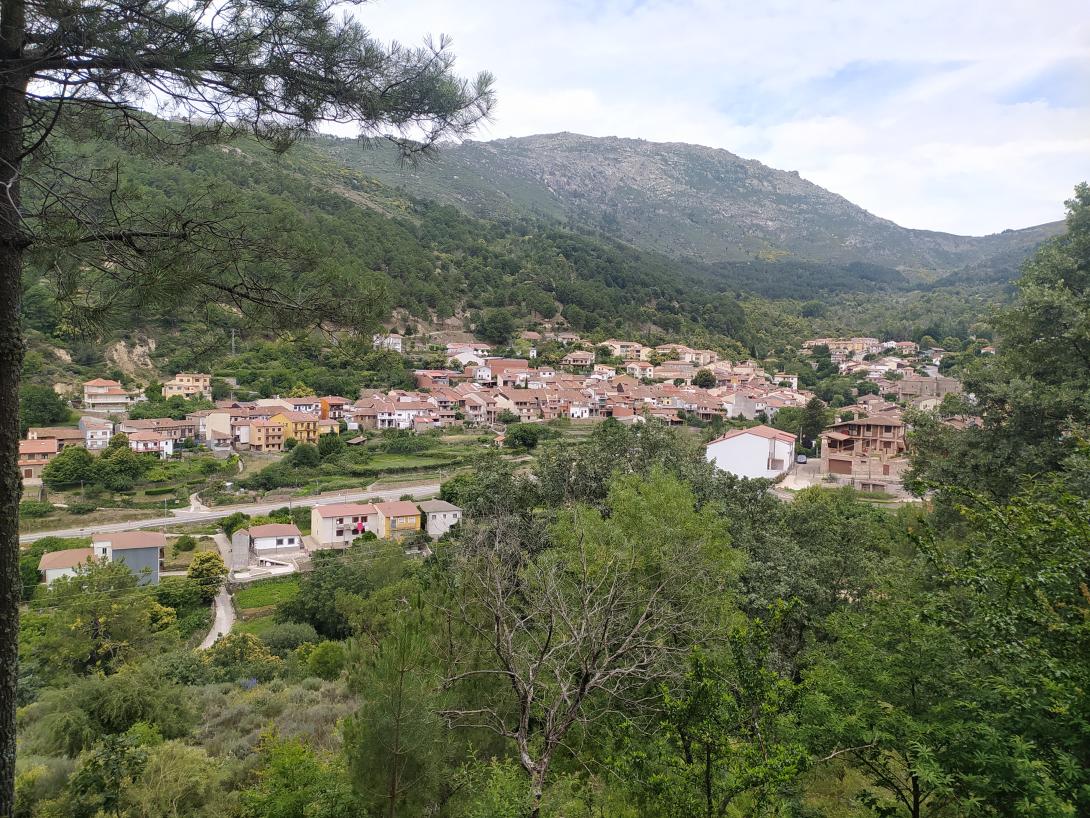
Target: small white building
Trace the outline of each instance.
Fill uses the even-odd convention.
[[[74,576],[80,567],[85,565],[94,555],[92,548],[77,548],[51,552],[42,555],[38,568],[48,586],[61,577]]]
[[[247,532],[250,547],[259,557],[263,554],[271,554],[279,552],[299,550],[303,548],[302,534],[296,525],[292,524],[273,523],[250,527]]]
[[[752,428],[733,430],[706,445],[706,459],[722,470],[739,477],[773,479],[785,473],[793,462],[795,438],[792,434],[766,426],[761,425]]]
[[[448,532],[452,527],[460,522],[462,518],[462,509],[448,502],[436,499],[421,501],[418,506],[424,517],[424,526],[427,533],[433,540],[438,539]]]
[[[396,333],[390,333],[385,335],[377,334],[373,337],[373,347],[376,349],[382,349],[398,353],[403,353],[403,336]]]
[[[337,503],[314,506],[311,510],[311,535],[320,548],[343,548],[349,546],[356,538],[369,531],[378,536],[380,532],[378,512],[373,504],[347,503]]]

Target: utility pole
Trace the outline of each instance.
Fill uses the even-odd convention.
[[[232,326],[231,331],[231,357],[235,356],[236,352],[235,347],[235,330]]]

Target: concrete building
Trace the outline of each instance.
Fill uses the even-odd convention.
[[[82,416],[79,421],[79,427],[84,433],[84,444],[87,449],[94,451],[100,450],[107,447],[112,436],[114,427],[113,422],[107,419],[87,416]]]
[[[89,548],[79,548],[51,552],[43,554],[39,563],[38,570],[43,576],[44,580],[47,585],[62,577],[74,576],[80,567],[86,564],[93,556],[93,550]]]
[[[18,467],[21,478],[25,481],[36,479],[40,479],[45,465],[57,455],[60,450],[58,440],[51,438],[36,440],[23,440],[19,442]]]
[[[166,539],[164,533],[151,531],[129,531],[121,532],[95,534],[92,539],[92,549],[94,557],[123,563],[139,578],[140,584],[158,584],[160,572],[165,554]]]
[[[379,539],[397,539],[416,531],[421,530],[421,513],[414,503],[407,501],[389,501],[377,504],[375,508],[379,518],[378,535]]]
[[[784,474],[789,469],[794,457],[794,436],[787,432],[762,425],[746,429],[734,430],[709,443],[706,448],[706,459],[722,470],[743,478],[755,478],[774,479]]]
[[[311,535],[321,548],[342,548],[350,546],[354,539],[369,531],[379,537],[380,531],[379,516],[375,506],[371,504],[351,503],[341,503],[315,506],[311,510]]]
[[[462,509],[445,501],[436,499],[423,501],[418,504],[424,518],[424,526],[427,533],[432,539],[439,539],[462,520]]]
[[[212,400],[211,375],[204,373],[178,373],[171,379],[163,383],[163,398],[168,399],[176,396],[188,399],[201,398],[208,400]]]
[[[264,554],[274,554],[280,552],[299,550],[303,548],[302,534],[295,524],[271,523],[242,530],[249,539],[249,548],[260,557]]]
[[[113,412],[125,412],[133,401],[132,396],[119,382],[102,378],[90,380],[84,383],[83,407],[90,411]]]

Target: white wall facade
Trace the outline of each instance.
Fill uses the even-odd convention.
[[[794,447],[792,442],[749,434],[742,434],[725,440],[715,441],[708,445],[705,458],[720,469],[739,477],[773,479],[786,472],[790,467],[793,457]]]

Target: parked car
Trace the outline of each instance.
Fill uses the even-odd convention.
[[[808,462],[808,458],[806,454],[798,454],[796,457],[796,463],[801,464],[805,464]]]

